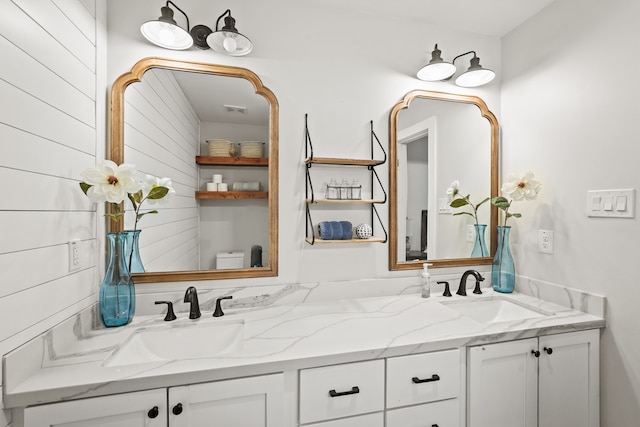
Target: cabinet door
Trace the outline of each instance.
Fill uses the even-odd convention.
[[[532,350],[538,350],[537,338],[473,347],[469,348],[468,353],[469,360],[468,405],[469,427],[537,427],[537,393],[538,359],[532,354]]]
[[[308,424],[304,427],[384,427],[384,419],[383,412],[379,412],[377,413],[336,420],[318,423],[316,424]]]
[[[197,427],[213,425],[221,427],[282,427],[284,423],[284,382],[282,374],[269,375],[169,388],[169,427]]]
[[[26,408],[24,412],[24,427],[93,427],[97,426],[106,427],[165,427],[167,424],[166,389],[161,389],[116,395],[72,401]]]
[[[599,330],[586,331],[539,337],[539,348],[541,354],[539,360],[539,425],[546,427],[565,427],[570,426],[593,427],[599,427]]]

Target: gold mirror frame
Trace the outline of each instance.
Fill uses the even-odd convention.
[[[118,77],[112,85],[110,103],[110,137],[109,158],[118,164],[124,163],[124,90],[131,84],[140,81],[144,73],[153,68],[192,72],[247,79],[254,86],[256,94],[263,96],[270,105],[269,156],[268,178],[269,184],[268,208],[269,238],[269,266],[228,270],[178,271],[135,273],[131,275],[136,284],[141,283],[250,278],[278,276],[278,130],[279,108],[277,99],[271,90],[265,87],[259,77],[253,72],[247,69],[237,67],[195,62],[182,61],[153,57],[139,60],[130,71]],[[123,231],[123,221],[110,223],[110,231]]]
[[[497,118],[487,107],[486,103],[480,98],[475,96],[461,95],[422,90],[415,90],[406,94],[403,99],[393,107],[390,114],[389,165],[390,188],[389,195],[389,231],[390,235],[389,242],[389,270],[406,270],[421,269],[424,262],[432,264],[431,268],[492,264],[492,257],[472,258],[458,258],[408,261],[398,262],[398,209],[397,205],[398,201],[397,186],[398,182],[397,171],[398,158],[397,141],[397,126],[399,112],[408,107],[415,98],[422,98],[452,102],[473,104],[479,108],[482,116],[489,121],[491,128],[491,165],[490,190],[492,198],[498,196],[498,146],[499,130]],[[497,208],[491,204],[490,217],[490,242],[491,250],[490,254],[494,254],[497,246],[497,221],[498,215]]]

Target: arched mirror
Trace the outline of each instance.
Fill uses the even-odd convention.
[[[110,119],[110,159],[117,163],[132,163],[141,173],[170,178],[176,193],[165,205],[143,205],[141,212],[155,208],[159,214],[145,216],[138,222],[140,253],[145,272],[133,274],[135,283],[263,277],[278,275],[278,103],[275,96],[252,71],[237,67],[154,58],[145,58],[135,64],[129,72],[119,77],[112,85]],[[127,212],[122,221],[110,225],[111,231],[131,230],[135,213]],[[221,181],[223,185],[210,185]]]
[[[475,235],[475,220],[470,215],[452,215],[463,210],[471,211],[469,207],[453,209],[449,207],[450,197],[447,193],[453,181],[458,181],[461,194],[470,196],[470,201],[476,205],[487,197],[496,197],[498,190],[498,121],[488,109],[483,100],[477,97],[420,90],[409,92],[390,112],[390,231],[389,260],[390,270],[420,269],[425,262],[432,263],[432,268],[455,266],[490,264],[491,256],[472,257]],[[487,201],[478,210],[478,221],[487,225],[485,239],[492,255],[495,251],[496,241],[497,209]]]

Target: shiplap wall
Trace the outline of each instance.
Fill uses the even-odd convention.
[[[198,206],[193,194],[198,189],[198,169],[194,159],[199,152],[200,121],[171,72],[166,70],[151,69],[145,73],[141,82],[133,84],[126,89],[125,102],[125,158],[127,163],[135,164],[139,171],[159,177],[170,177],[177,194],[164,205],[150,205],[145,202],[142,206],[142,212],[156,208],[160,213],[142,217],[138,228],[143,230],[140,236],[140,250],[143,263],[147,271],[197,270],[199,266],[199,229]],[[127,230],[133,228],[134,217],[132,213],[124,218]]]
[[[95,164],[98,144],[104,144],[104,137],[98,137],[96,122],[96,83],[98,27],[96,23],[96,0],[6,0],[0,2],[0,151],[0,182],[4,183],[0,206],[0,354],[4,354],[95,301],[97,281],[99,215],[97,206],[89,202],[79,189],[78,182],[82,170]],[[67,241],[71,239],[81,239],[81,268],[69,273]],[[9,425],[7,414],[0,416],[0,426]]]

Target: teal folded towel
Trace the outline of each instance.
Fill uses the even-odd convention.
[[[318,224],[318,234],[321,239],[326,240],[347,240],[352,238],[352,224],[348,221],[323,221]]]

